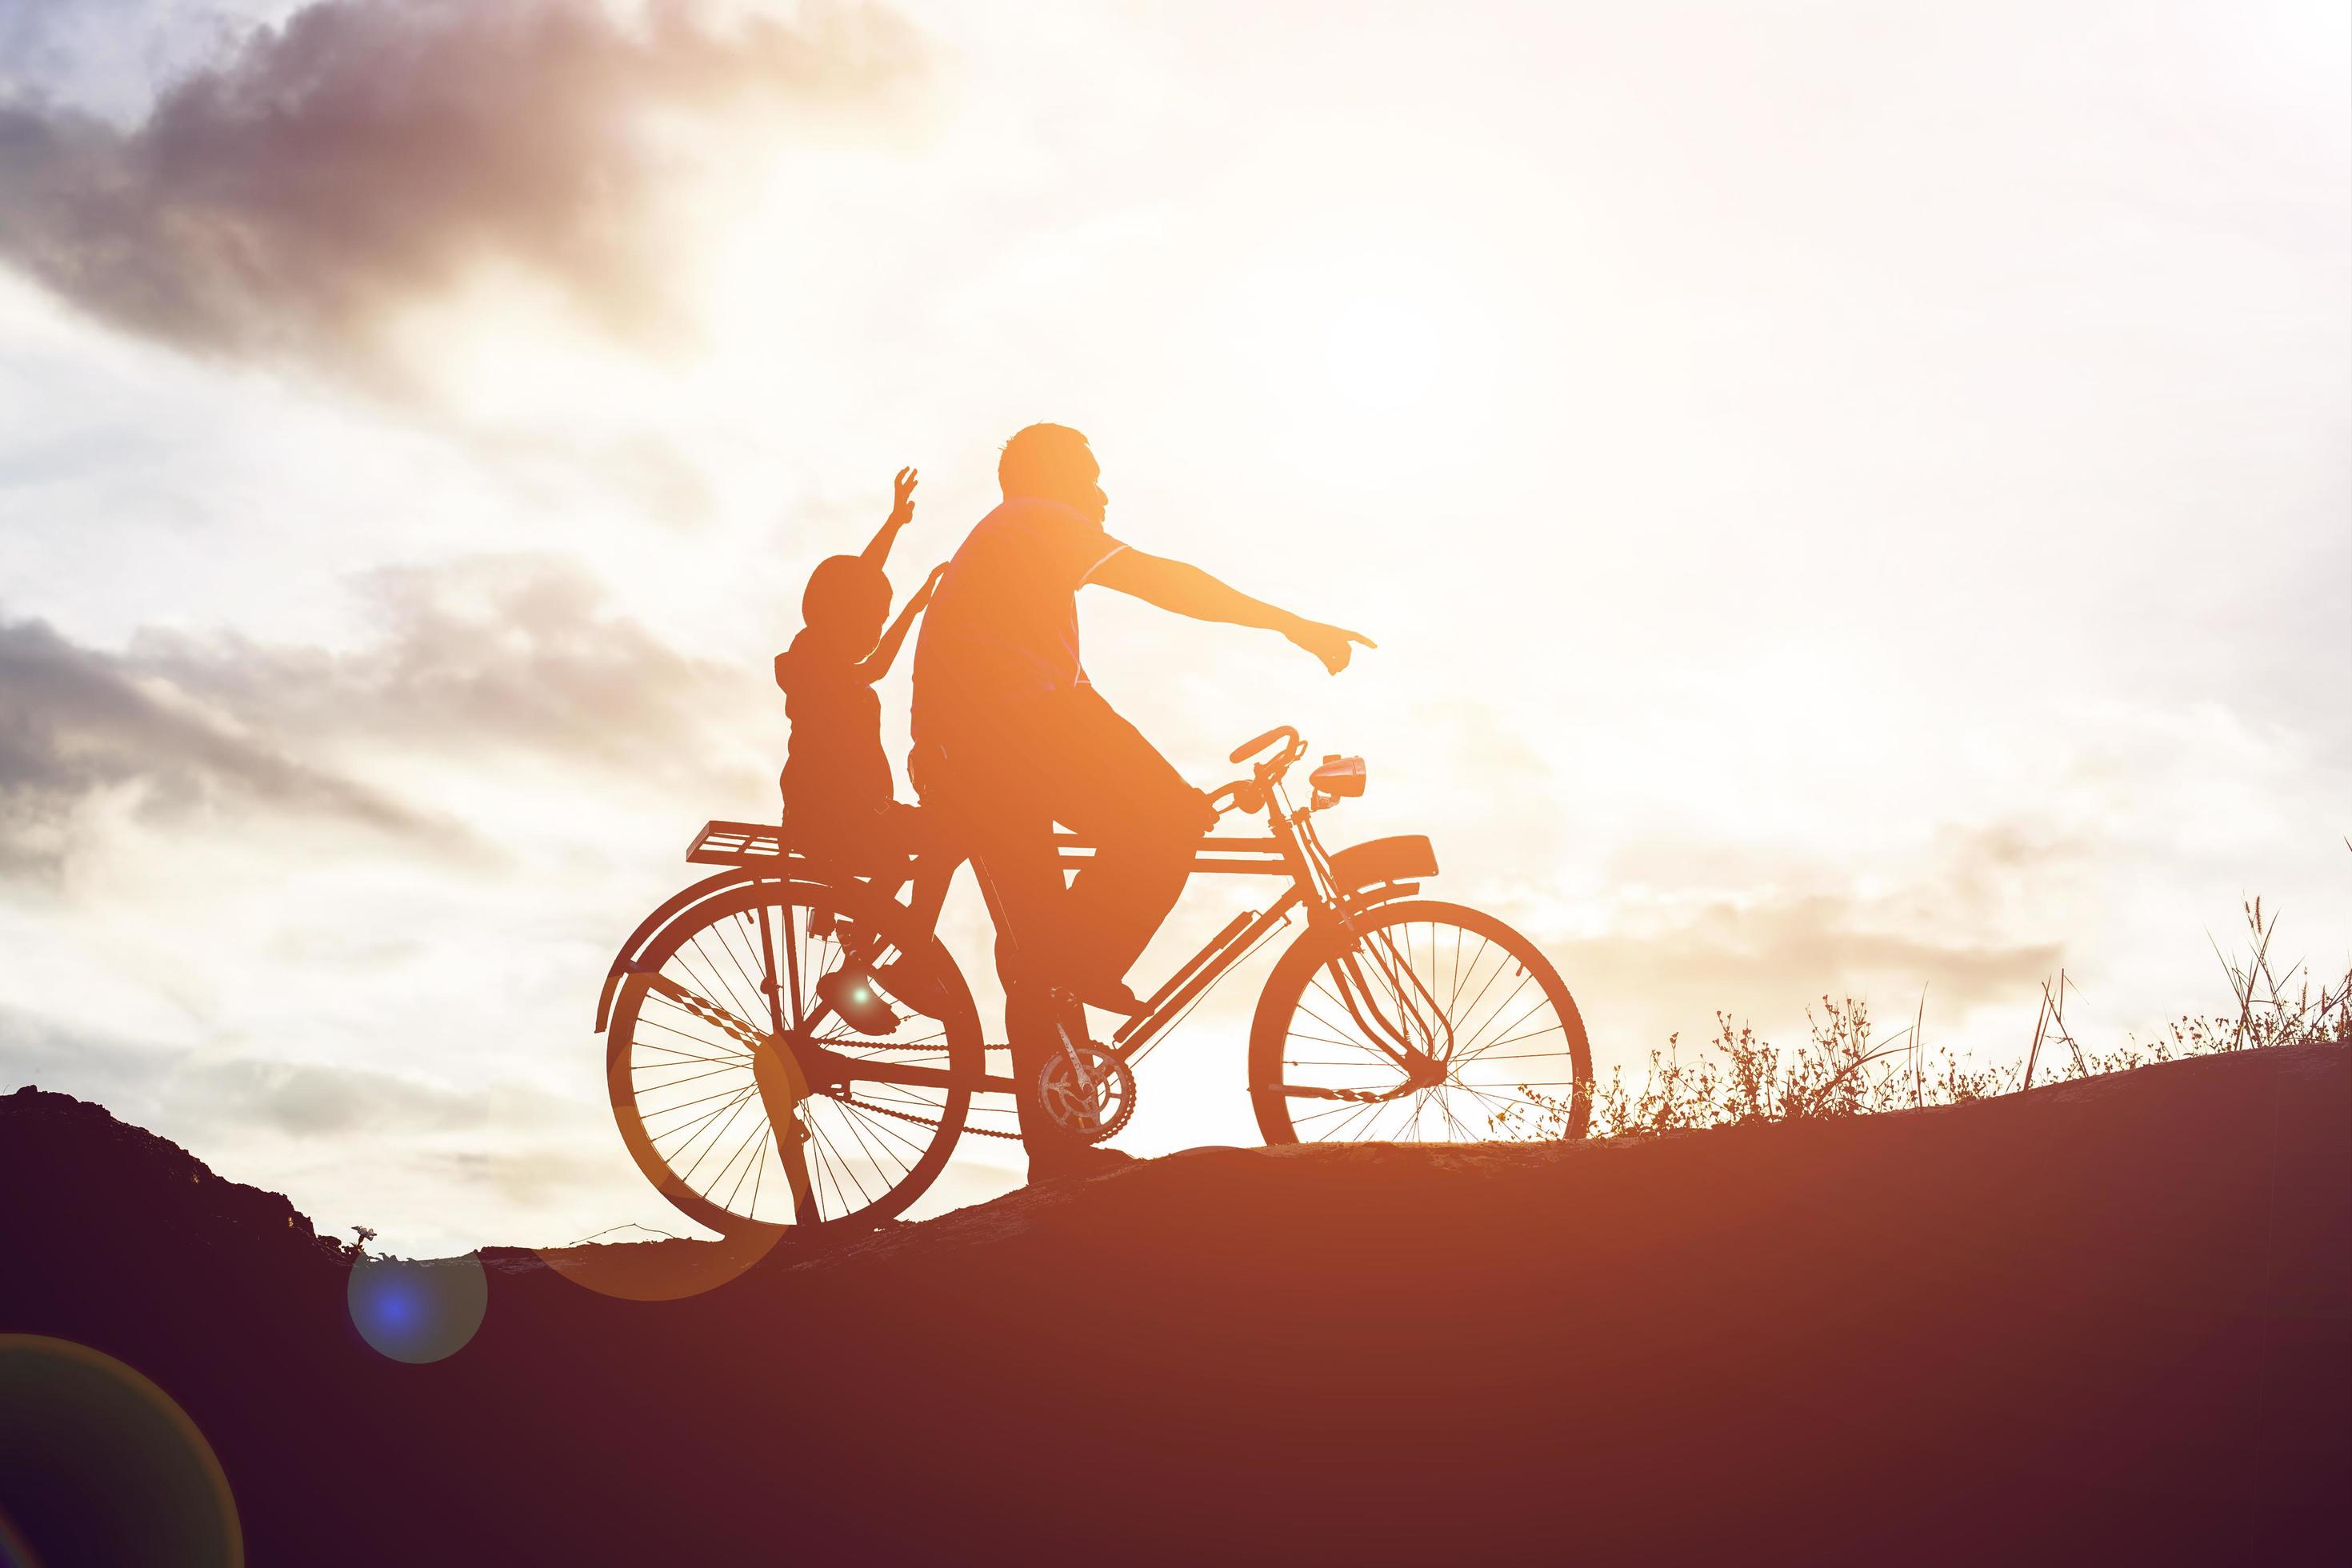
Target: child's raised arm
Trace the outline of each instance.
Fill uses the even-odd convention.
[[[874,651],[858,667],[859,677],[871,685],[887,673],[910,627],[912,620],[929,603],[939,583],[948,568],[948,563],[936,567],[902,609],[877,643]]]
[[[889,552],[898,533],[911,519],[913,509],[912,496],[918,481],[918,471],[911,467],[901,468],[894,478],[894,498],[892,509],[884,523],[861,554],[860,559],[878,569],[886,565]]]

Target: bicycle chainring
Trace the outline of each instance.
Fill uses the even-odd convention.
[[[1093,1145],[1112,1137],[1127,1124],[1134,1111],[1137,1080],[1125,1058],[1091,1040],[1057,1042],[1039,1069],[1035,1085],[1039,1102],[1056,1131],[1076,1142]]]

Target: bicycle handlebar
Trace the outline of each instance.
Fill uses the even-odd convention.
[[[1250,814],[1265,809],[1270,793],[1307,751],[1295,726],[1282,725],[1265,732],[1234,750],[1229,760],[1236,763],[1251,763],[1251,777],[1234,781],[1207,794],[1209,804],[1219,816],[1237,809]],[[1269,752],[1269,748],[1279,744],[1279,750]]]
[[[1295,728],[1285,725],[1271,730],[1241,745],[1231,753],[1228,761],[1237,764],[1247,761],[1276,741],[1286,741],[1294,747],[1300,739]]]
[[[1208,804],[1220,816],[1237,809],[1249,814],[1264,808],[1264,791],[1252,780],[1236,780],[1207,795]]]

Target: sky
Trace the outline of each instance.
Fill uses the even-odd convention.
[[[26,1082],[97,1100],[336,1227],[366,1223],[402,1253],[569,1240],[623,1223],[690,1233],[635,1172],[610,1121],[593,1011],[605,967],[638,918],[692,876],[681,854],[704,819],[768,816],[786,730],[769,671],[814,560],[864,542],[903,463],[923,478],[894,574],[907,588],[991,506],[998,446],[1039,418],[1086,429],[1103,462],[1114,533],[1381,643],[1337,679],[1272,636],[1179,622],[1100,591],[1081,600],[1094,679],[1199,784],[1222,783],[1231,746],[1277,722],[1370,763],[1370,791],[1324,819],[1330,841],[1425,831],[1444,868],[1433,891],[1503,914],[1543,944],[1580,1001],[1602,1068],[1711,1036],[1718,1010],[1791,1042],[1822,995],[1853,995],[1983,1063],[2022,1053],[2045,978],[2066,972],[2076,1035],[2113,1045],[2227,1002],[2214,952],[2260,893],[2286,953],[2342,969],[2352,930],[2352,14],[2339,4],[706,4],[694,0],[16,0],[0,17],[0,1092]],[[1147,1064],[1129,1150],[1255,1142],[1242,1072],[1247,972]],[[1254,890],[1199,882],[1141,970],[1172,967]],[[1012,1152],[971,1147],[929,1208],[1003,1189]],[[985,925],[965,882],[946,927],[968,973],[986,973]],[[904,668],[883,687],[890,751],[904,753]]]

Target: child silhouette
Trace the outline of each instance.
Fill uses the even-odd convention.
[[[884,524],[860,555],[829,557],[815,566],[803,596],[803,627],[774,662],[775,679],[785,695],[790,731],[787,759],[780,779],[785,831],[793,848],[848,874],[866,876],[884,897],[896,894],[921,842],[919,808],[895,799],[892,773],[881,741],[879,704],[874,687],[889,670],[916,616],[929,602],[946,566],[935,569],[886,630],[893,592],[884,569],[890,548],[912,515],[917,470],[901,468],[894,480],[894,505]]]

